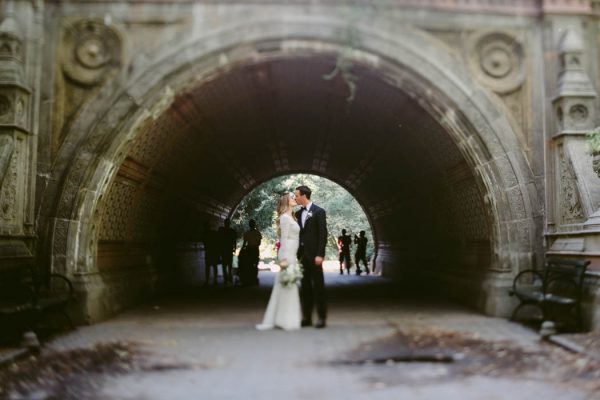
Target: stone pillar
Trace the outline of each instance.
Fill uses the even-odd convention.
[[[39,9],[30,1],[6,1],[3,5],[0,26],[0,267],[32,265],[33,259],[34,223],[34,196],[35,182],[37,113],[38,105],[37,98],[33,90],[39,78],[38,41],[41,25],[36,17],[41,14]]]
[[[584,45],[579,35],[572,29],[567,29],[563,35],[559,47],[560,70],[556,95],[553,99],[556,127],[552,140],[554,147],[555,195],[555,205],[554,226],[550,229],[555,232],[570,232],[582,230],[584,223],[600,206],[600,185],[592,167],[591,158],[585,151],[585,135],[594,128],[596,117],[596,92],[584,68]]]
[[[596,123],[596,93],[585,68],[584,55],[585,45],[575,28],[567,28],[563,34],[558,48],[560,65],[560,70],[557,83],[556,95],[553,99],[553,107],[556,126],[551,142],[550,161],[553,166],[553,178],[549,185],[553,185],[552,196],[547,200],[555,205],[547,208],[554,211],[553,215],[548,216],[548,228],[546,236],[548,244],[547,255],[553,256],[588,259],[592,260],[591,271],[600,271],[600,228],[597,224],[597,216],[600,205],[600,180],[593,170],[592,157],[586,152],[585,137],[588,131],[593,130]],[[595,321],[592,310],[596,308],[598,301],[593,299],[593,292],[598,291],[598,287],[590,287],[588,291],[591,295],[587,300],[587,325],[600,329],[600,321]]]

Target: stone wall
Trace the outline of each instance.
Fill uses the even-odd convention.
[[[76,276],[83,291],[103,273],[115,297],[130,289],[114,282],[126,266],[160,276],[158,247],[189,267],[198,259],[188,243],[199,243],[202,234],[194,229],[207,221],[217,224],[235,207],[234,201],[263,179],[288,172],[317,172],[343,183],[360,198],[373,221],[378,241],[377,267],[388,275],[418,274],[437,281],[489,313],[505,315],[510,306],[505,293],[511,278],[521,269],[541,264],[546,250],[597,259],[596,230],[590,220],[597,209],[596,194],[581,147],[582,131],[566,133],[557,129],[558,111],[551,101],[560,81],[559,44],[566,28],[572,26],[590,52],[582,57],[594,91],[598,81],[596,17],[590,2],[533,1],[507,5],[494,2],[391,1],[364,8],[337,2],[178,2],[174,3],[84,2],[46,3],[44,9],[45,44],[43,50],[45,77],[35,92],[48,101],[41,108],[37,171],[37,254],[47,267]],[[327,104],[322,93],[312,102],[328,113],[309,115],[326,126],[305,164],[294,156],[293,143],[278,137],[280,131],[296,128],[299,135],[316,129],[287,110],[296,98],[284,98],[287,92],[309,95],[307,82],[331,72],[340,60],[354,66],[352,71],[341,69],[326,89],[333,101]],[[335,158],[335,130],[361,128],[380,145],[371,149],[368,141],[347,150],[358,154],[348,163]],[[252,137],[274,144],[264,153],[263,171],[254,167],[259,161],[225,156],[223,138],[238,135],[232,154],[247,148],[261,153],[262,146],[252,147]],[[344,99],[352,92],[342,72],[352,72],[359,77],[356,101],[363,117],[346,122]],[[276,69],[278,64],[303,58],[319,60],[309,67],[314,76],[297,66]],[[583,93],[590,127],[597,125],[595,98]],[[216,175],[210,165],[222,161],[222,175]],[[194,177],[206,186],[196,191],[191,183]],[[394,192],[381,190],[382,182],[390,182]],[[143,280],[153,291],[158,278]],[[96,290],[96,302],[107,292]],[[234,125],[234,115],[245,124]],[[112,310],[107,304],[93,309]],[[576,107],[571,117],[581,118]],[[269,121],[269,112],[280,116]]]

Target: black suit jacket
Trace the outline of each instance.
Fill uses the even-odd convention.
[[[302,226],[301,210],[296,213],[296,216],[301,228],[300,235],[300,245],[298,251],[298,258],[300,259],[313,260],[316,256],[324,257],[327,241],[327,233],[326,214],[325,210],[319,207],[313,203],[309,211],[310,216],[307,216],[305,226]]]

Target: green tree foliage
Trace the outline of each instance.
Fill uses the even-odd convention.
[[[586,134],[586,141],[587,149],[588,153],[593,155],[596,154],[600,154],[600,130],[598,129],[597,129]]]
[[[330,259],[337,259],[337,238],[341,233],[341,229],[346,229],[349,234],[358,234],[362,230],[366,230],[368,239],[367,256],[371,257],[373,250],[373,236],[367,217],[356,199],[344,188],[328,179],[316,175],[296,174],[275,178],[258,186],[244,198],[232,216],[232,227],[241,234],[247,229],[247,222],[251,219],[256,219],[257,227],[261,232],[266,246],[261,246],[264,250],[273,249],[277,239],[275,222],[276,214],[276,206],[279,196],[287,192],[293,192],[296,187],[303,184],[313,189],[312,200],[327,211],[329,238],[326,257]],[[274,256],[274,251],[269,255],[267,250],[260,253],[267,257]]]

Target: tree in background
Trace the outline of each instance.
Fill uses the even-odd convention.
[[[327,217],[329,237],[326,255],[327,259],[337,259],[337,238],[345,228],[352,237],[362,230],[366,231],[369,240],[367,250],[367,257],[371,258],[373,251],[373,236],[367,217],[362,208],[353,196],[341,186],[330,180],[319,176],[306,174],[295,174],[275,178],[260,185],[250,192],[241,202],[232,217],[232,227],[240,234],[248,229],[248,222],[251,218],[257,221],[257,227],[263,236],[263,244],[261,248],[261,259],[275,258],[276,228],[275,223],[277,198],[287,192],[293,192],[296,187],[302,184],[309,186],[313,191],[312,200],[327,211]]]

